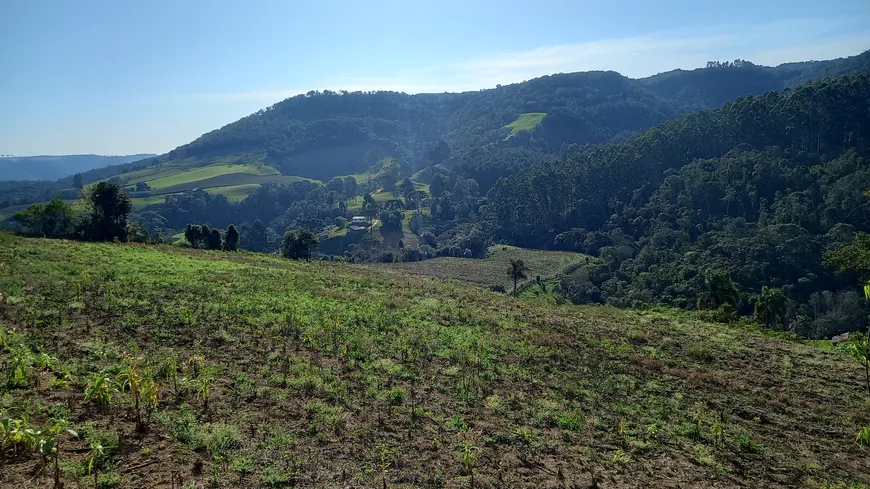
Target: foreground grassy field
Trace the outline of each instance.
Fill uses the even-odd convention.
[[[92,244],[26,239],[0,233],[0,290],[7,296],[1,307],[0,417],[21,420],[6,425],[50,429],[64,419],[77,436],[61,430],[58,471],[66,487],[94,487],[117,487],[482,488],[605,487],[766,487],[867,488],[868,456],[855,445],[855,433],[870,422],[870,404],[861,389],[862,374],[843,354],[764,334],[750,327],[712,325],[665,313],[624,311],[601,307],[548,306],[438,279],[340,263],[292,262],[269,256],[134,245]],[[36,445],[3,441],[0,487],[52,487],[53,463],[43,464]],[[138,386],[140,410],[134,408],[132,385]]]
[[[568,267],[586,262],[587,255],[569,252],[537,250],[498,245],[489,247],[487,259],[474,259],[443,257],[416,262],[404,262],[379,265],[417,275],[423,275],[456,280],[484,287],[499,285],[511,291],[514,284],[507,274],[511,259],[524,261],[527,278],[524,282],[534,281],[538,275],[543,279],[553,277]]]

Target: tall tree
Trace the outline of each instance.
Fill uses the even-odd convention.
[[[305,229],[297,231],[292,231],[288,230],[283,236],[281,248],[281,253],[285,258],[296,259],[303,259],[310,260],[312,251],[318,244],[318,240],[312,232]]]
[[[72,236],[74,231],[74,226],[75,214],[73,210],[67,203],[60,199],[54,198],[49,204],[45,206],[42,218],[42,230],[46,237],[53,238],[63,238]]]
[[[436,174],[432,179],[430,183],[430,193],[433,198],[437,198],[442,195],[446,187],[446,185],[441,175]]]
[[[721,305],[729,304],[735,308],[740,305],[740,292],[728,273],[723,270],[713,269],[706,272],[703,279],[704,287],[704,291],[697,301],[699,309],[718,309]]]
[[[415,191],[414,186],[410,179],[406,177],[398,184],[398,189],[401,194],[406,200],[410,201],[413,193]]]
[[[266,251],[268,247],[268,240],[266,228],[258,218],[253,223],[250,231],[243,236],[244,241],[243,243],[245,248],[251,251],[260,252]]]
[[[235,251],[238,249],[238,245],[240,236],[238,231],[234,225],[230,224],[227,229],[225,235],[224,239],[223,248],[226,251]]]
[[[526,278],[525,271],[525,266],[523,260],[518,260],[510,259],[510,267],[507,272],[508,276],[513,280],[513,295],[516,296],[517,294],[517,284],[519,280]]]
[[[775,329],[785,316],[788,308],[788,298],[784,295],[780,289],[763,286],[762,290],[755,302],[755,313],[756,319],[770,329]]]
[[[211,250],[220,250],[222,245],[222,238],[220,230],[216,228],[212,228],[209,233],[207,240],[207,248]]]
[[[202,229],[200,225],[188,224],[187,225],[184,232],[184,236],[189,245],[194,248],[198,248],[200,241],[202,237]]]
[[[116,239],[126,242],[128,217],[132,210],[132,202],[129,196],[119,184],[106,182],[100,182],[87,189],[84,201],[89,211],[86,236],[92,241],[110,241]]]

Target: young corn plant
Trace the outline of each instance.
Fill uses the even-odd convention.
[[[61,489],[63,486],[60,480],[60,474],[59,459],[61,440],[61,435],[65,431],[74,438],[78,438],[78,432],[66,428],[70,423],[63,419],[51,419],[49,425],[46,429],[46,436],[41,440],[39,449],[42,456],[44,466],[51,464],[53,467],[53,489]]]
[[[13,348],[8,348],[10,357],[7,374],[7,386],[10,388],[26,387],[29,382],[35,360],[34,354],[25,345]]]
[[[178,376],[180,368],[178,358],[173,351],[165,356],[157,369],[157,376],[162,379],[167,380],[172,382],[173,390],[175,395],[179,394]]]
[[[94,489],[98,488],[99,461],[105,454],[105,448],[98,442],[93,442],[87,457],[87,475],[93,475],[94,479]]]
[[[116,386],[111,377],[102,373],[97,373],[87,385],[84,394],[84,402],[92,401],[99,405],[108,405],[112,402],[113,395],[117,390]]]
[[[152,414],[155,411],[159,401],[159,393],[160,391],[159,386],[149,375],[144,381],[142,387],[142,396],[144,407],[144,420],[146,425],[150,424]]]
[[[702,432],[701,431],[703,426],[704,416],[703,412],[699,410],[693,416],[693,435],[695,439],[700,440],[703,438]]]
[[[477,454],[480,450],[476,443],[479,435],[469,429],[464,431],[458,447],[460,454],[460,460],[465,473],[469,474],[470,480],[470,486],[472,489],[475,487],[474,476],[474,471],[478,458]]]
[[[630,457],[628,453],[622,449],[618,449],[614,454],[611,460],[613,464],[614,463],[624,464],[628,463]]]
[[[201,367],[196,382],[198,387],[197,392],[197,399],[203,400],[203,408],[206,412],[208,409],[208,403],[212,384],[214,380],[214,373],[212,368],[208,367]]]
[[[4,418],[0,419],[0,449],[3,453],[10,452],[14,456],[21,452],[28,452],[34,450],[38,445],[42,435],[42,431],[30,426],[28,417],[25,415],[20,419]]]
[[[711,429],[710,430],[715,442],[716,446],[721,446],[724,440],[724,428],[721,422],[717,421],[712,424]]]
[[[865,378],[868,395],[870,395],[870,336],[866,336],[859,332],[852,334],[846,346],[848,352],[855,362],[864,367],[865,373]]]
[[[618,430],[621,440],[623,446],[626,447],[628,446],[628,434],[629,432],[628,425],[624,420],[620,420]]]
[[[862,429],[858,434],[856,438],[856,442],[862,450],[870,446],[870,425]]]
[[[130,394],[133,405],[133,413],[136,426],[136,431],[141,433],[145,431],[145,427],[142,419],[141,410],[142,384],[143,382],[141,369],[139,363],[139,358],[132,357],[128,357],[125,363],[125,368],[118,377],[118,384],[122,393],[128,391]]]
[[[392,464],[390,460],[391,451],[382,443],[379,448],[380,450],[380,460],[378,466],[380,472],[382,484],[382,489],[387,489],[387,484],[386,480],[387,476],[387,471]]]

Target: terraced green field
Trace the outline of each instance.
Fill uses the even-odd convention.
[[[199,168],[168,176],[145,181],[151,188],[157,190],[184,185],[191,184],[216,177],[226,175],[237,174],[260,175],[277,175],[278,171],[271,167],[260,165],[216,165]]]
[[[533,113],[528,113],[520,114],[515,121],[504,127],[511,130],[510,134],[504,139],[506,140],[516,135],[518,132],[531,130],[539,124],[546,115],[546,113],[535,112]]]
[[[163,204],[166,200],[166,195],[154,195],[156,196],[142,197],[135,197],[131,199],[132,203],[135,208],[139,208],[154,205]]]

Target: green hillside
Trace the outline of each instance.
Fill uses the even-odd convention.
[[[90,244],[21,238],[0,233],[0,289],[5,297],[0,310],[0,358],[4,381],[0,386],[0,416],[9,430],[39,429],[63,419],[77,436],[61,430],[59,476],[66,487],[93,485],[92,470],[103,487],[170,487],[173,476],[186,487],[216,485],[239,487],[469,487],[473,475],[475,487],[619,487],[682,485],[686,487],[867,487],[866,454],[855,445],[855,433],[870,422],[861,374],[844,354],[765,334],[751,327],[714,325],[662,312],[627,312],[604,307],[548,306],[447,281],[346,264],[292,262],[264,255],[208,252],[165,246]],[[13,457],[7,431],[3,441],[3,487],[52,487],[53,467],[43,468],[35,449],[49,432],[18,443]],[[132,378],[142,394],[138,432],[130,388]],[[466,470],[462,453],[474,454]]]
[[[870,53],[835,60],[794,63],[773,67],[758,66],[747,62],[713,63],[708,67],[690,71],[676,70],[642,79],[630,79],[613,72],[585,72],[545,76],[528,81],[475,92],[413,95],[391,92],[314,92],[293,97],[208,133],[164,155],[82,173],[84,184],[139,170],[151,171],[152,167],[198,167],[225,163],[246,164],[264,163],[287,175],[295,175],[324,181],[339,175],[365,174],[384,157],[393,156],[415,171],[428,165],[446,162],[434,149],[443,142],[454,156],[465,156],[482,148],[519,147],[554,153],[564,145],[604,142],[701,109],[712,109],[737,98],[795,87],[800,83],[853,72],[870,67]],[[59,181],[41,183],[38,188],[50,195],[34,196],[34,189],[16,183],[6,190],[0,184],[0,207],[48,200],[72,186],[72,176]]]

